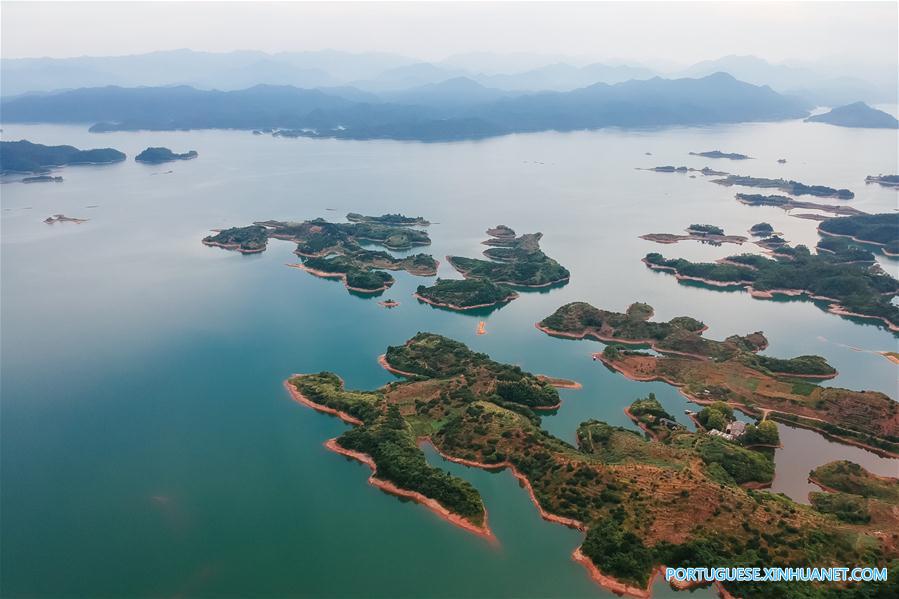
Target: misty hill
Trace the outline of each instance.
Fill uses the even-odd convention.
[[[805,119],[806,122],[820,122],[839,126],[857,128],[882,128],[895,129],[899,128],[899,121],[890,114],[873,108],[862,102],[855,103],[835,108],[826,113],[812,116]]]
[[[0,142],[0,173],[21,172],[30,172],[39,173],[48,171],[50,167],[79,164],[104,164],[122,161],[126,158],[126,154],[111,148],[80,150],[72,146],[63,145],[59,146],[48,146],[40,144],[35,144],[25,140]]]
[[[472,77],[484,85],[506,90],[519,91],[569,91],[599,83],[613,84],[635,79],[648,79],[657,75],[645,67],[619,66],[611,66],[599,63],[578,67],[563,63],[556,63],[521,72],[509,74],[477,75]]]
[[[488,103],[504,98],[514,96],[514,93],[498,89],[488,88],[467,77],[458,77],[437,83],[433,83],[410,89],[399,91],[381,93],[380,97],[384,100],[403,104],[417,104],[437,107],[450,108]]]
[[[363,139],[378,138],[434,140],[479,138],[511,132],[592,129],[611,126],[630,127],[724,123],[800,118],[807,115],[806,106],[797,99],[778,94],[769,88],[743,83],[724,73],[697,79],[631,81],[614,85],[598,84],[569,92],[546,92],[492,100],[493,91],[469,81],[454,81],[417,91],[417,100],[428,104],[378,103],[358,102],[319,91],[283,86],[259,86],[239,91],[203,91],[184,86],[165,88],[92,88],[54,94],[3,99],[0,114],[5,122],[65,122],[98,123],[90,129],[95,132],[144,129],[157,130],[218,128],[255,129],[269,128],[290,130],[290,134]],[[448,107],[440,101],[453,96],[466,96],[472,102],[460,110],[458,103]]]

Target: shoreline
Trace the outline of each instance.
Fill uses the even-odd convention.
[[[482,505],[484,512],[484,522],[482,526],[478,526],[459,515],[453,513],[436,500],[426,496],[419,492],[401,488],[391,482],[376,478],[377,466],[375,461],[367,454],[347,449],[339,445],[335,437],[323,443],[326,448],[338,454],[358,461],[368,466],[372,472],[368,479],[369,484],[383,491],[396,496],[412,500],[429,509],[439,517],[462,529],[496,543],[496,537],[490,529],[488,524],[486,507]]]
[[[282,383],[295,402],[322,413],[336,416],[341,420],[348,424],[360,426],[364,424],[361,420],[345,412],[311,401],[298,390],[295,386],[290,383],[290,379],[296,376],[303,376],[299,374],[294,374]],[[343,387],[343,382],[341,378],[341,387]]]
[[[255,249],[244,249],[240,247],[240,244],[232,243],[234,244],[227,244],[210,241],[204,239],[200,242],[209,247],[216,247],[227,250],[237,251],[243,254],[263,253],[267,248],[267,244],[261,248]]]
[[[569,282],[570,280],[570,273],[569,276],[561,278],[557,280],[541,284],[525,284],[506,281],[494,281],[486,277],[474,277],[488,280],[498,285],[504,285],[512,287],[525,288],[543,288]],[[470,271],[467,271],[456,265],[453,261],[452,256],[444,256],[448,264],[449,264],[466,279],[472,278],[470,275]]]
[[[318,277],[328,279],[341,279],[346,289],[359,293],[368,294],[377,294],[387,290],[392,286],[395,281],[389,284],[385,284],[376,289],[367,289],[350,286],[347,281],[347,275],[343,273],[321,271],[307,267],[302,264],[287,264],[288,267],[297,268]]]
[[[642,345],[647,346],[654,351],[665,354],[673,354],[696,359],[703,361],[709,361],[710,357],[697,354],[661,348],[655,345],[654,340],[648,339],[630,340],[604,336],[594,329],[587,329],[578,333],[572,333],[554,330],[543,326],[538,322],[535,327],[546,334],[554,337],[567,338],[578,340],[590,338],[606,344],[637,345]],[[707,328],[705,326],[699,334]]]
[[[751,408],[745,404],[733,402],[725,402],[730,406],[751,417],[757,418],[764,414],[766,418],[771,418],[787,426],[807,429],[815,432],[834,442],[861,448],[886,458],[899,459],[899,453],[895,453],[887,449],[876,447],[854,439],[834,434],[804,422],[798,422],[791,420],[778,420],[776,415],[781,414],[787,417],[799,418],[805,421],[810,419],[829,424],[827,421],[810,417],[769,408]],[[705,400],[692,395],[684,389],[685,385],[671,380],[661,374],[649,375],[642,375],[621,367],[605,358],[601,353],[594,353],[592,358],[601,362],[609,368],[631,380],[639,382],[648,382],[661,381],[674,387],[690,402],[699,405],[712,405],[715,400]],[[761,413],[755,410],[762,410]]]
[[[411,295],[422,302],[434,306],[459,311],[463,311],[504,305],[519,297],[519,294],[514,292],[505,298],[492,303],[479,304],[468,306],[462,306],[431,300],[422,296],[416,292]]]
[[[409,378],[416,378],[420,376],[420,375],[413,373],[400,370],[395,368],[390,365],[386,358],[386,354],[381,354],[377,359],[380,366],[389,372],[393,374]]]
[[[834,302],[829,305],[826,311],[832,314],[882,322],[891,332],[899,333],[899,326],[892,323],[884,317],[880,316],[855,313],[849,311],[842,306],[837,299],[824,296],[816,295],[808,290],[786,289],[756,290],[749,281],[736,281],[727,283],[679,274],[675,268],[671,267],[651,264],[645,258],[641,260],[652,270],[672,272],[677,280],[687,280],[699,282],[717,287],[741,287],[755,299],[773,299],[775,295],[783,295],[791,297],[805,296],[812,300]]]
[[[536,378],[544,381],[556,388],[578,390],[583,388],[582,384],[574,380],[551,377],[547,375],[537,374]]]

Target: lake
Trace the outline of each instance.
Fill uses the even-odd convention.
[[[744,292],[724,292],[678,284],[673,277],[647,269],[639,260],[649,251],[703,261],[760,249],[753,245],[715,247],[689,242],[663,246],[637,238],[644,233],[679,232],[691,223],[711,223],[743,236],[752,224],[767,220],[791,242],[815,246],[816,222],[792,217],[778,208],[751,208],[734,201],[734,190],[700,177],[635,170],[669,163],[851,189],[857,197],[848,204],[872,213],[897,209],[897,191],[863,183],[866,175],[897,172],[896,132],[846,129],[798,121],[655,130],[527,134],[453,144],[282,139],[235,131],[87,133],[86,126],[4,125],[3,139],[122,149],[130,158],[122,164],[60,168],[64,184],[2,184],[2,411],[0,443],[3,591],[10,596],[77,597],[128,596],[608,597],[570,557],[582,534],[542,520],[510,472],[489,473],[428,458],[471,481],[484,496],[497,546],[449,525],[424,508],[384,494],[367,484],[368,468],[327,451],[321,444],[345,429],[345,424],[292,402],[281,385],[289,374],[333,370],[353,388],[372,389],[393,379],[375,362],[378,355],[422,330],[443,334],[529,371],[578,380],[584,389],[562,391],[563,407],[542,420],[547,430],[572,442],[577,425],[590,417],[633,428],[622,408],[652,391],[681,422],[688,402],[669,384],[631,382],[590,359],[602,343],[551,339],[532,326],[564,303],[580,300],[620,312],[636,300],[654,305],[657,320],[688,314],[706,322],[710,339],[762,330],[770,340],[769,356],[821,354],[841,372],[829,385],[882,391],[897,399],[897,366],[874,352],[897,349],[896,338],[882,327],[829,314],[809,301],[757,301]],[[372,214],[399,212],[427,217],[440,276],[457,277],[444,255],[479,256],[487,228],[503,222],[520,233],[542,231],[544,251],[572,271],[568,286],[528,293],[487,317],[453,313],[420,304],[410,296],[417,286],[434,280],[396,272],[397,284],[382,296],[402,303],[391,311],[347,292],[342,285],[284,266],[296,261],[293,244],[273,240],[264,254],[245,256],[200,244],[210,229],[250,224],[254,220],[342,219],[350,211]],[[899,462],[827,441],[815,433],[781,428],[785,447],[776,453],[776,489],[806,502],[808,469],[834,459],[850,458],[881,474],[899,474]],[[132,157],[149,145],[199,151],[199,159],[153,166],[136,164]],[[714,149],[750,154],[751,161],[710,160],[687,154]],[[41,222],[55,213],[91,220],[82,224]],[[881,257],[878,261],[896,277],[898,261]],[[672,595],[666,584],[656,583],[657,597]],[[477,321],[485,319],[487,335],[476,336]]]

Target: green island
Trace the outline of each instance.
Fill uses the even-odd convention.
[[[720,401],[753,417],[776,420],[819,431],[829,436],[891,456],[899,455],[899,405],[883,393],[817,386],[813,381],[835,377],[837,373],[822,357],[810,355],[785,359],[759,354],[768,344],[761,332],[743,336],[732,336],[722,341],[704,339],[702,322],[690,317],[678,317],[666,322],[650,321],[651,309],[645,304],[633,304],[626,313],[608,312],[581,301],[565,305],[536,325],[541,331],[554,336],[578,339],[591,338],[608,344],[603,352],[594,354],[594,359],[635,381],[659,380],[675,386],[691,401],[705,406]],[[662,355],[627,349],[626,345],[649,347]]]
[[[490,260],[452,256],[447,256],[447,261],[467,279],[485,279],[497,284],[528,288],[548,287],[567,283],[571,272],[541,251],[539,243],[542,238],[542,233],[533,233],[516,236],[513,230],[502,225],[486,231],[491,237],[482,243],[492,246],[483,252]],[[499,231],[499,235],[492,234]]]
[[[878,175],[876,176],[867,176],[865,180],[867,184],[874,183],[880,184],[881,186],[899,188],[899,175]]]
[[[125,160],[126,155],[120,151],[110,148],[83,150],[68,145],[50,146],[30,142],[26,140],[18,141],[0,141],[0,173],[47,173],[51,168],[69,165],[92,165],[116,163]]]
[[[792,180],[763,178],[735,175],[729,175],[725,178],[711,181],[720,185],[729,186],[739,186],[777,189],[785,193],[793,195],[811,195],[819,197],[843,199],[854,199],[854,193],[847,189],[839,189],[818,185],[808,185]]]
[[[665,441],[647,440],[633,431],[592,420],[578,426],[576,447],[542,430],[536,410],[558,405],[558,393],[541,379],[514,366],[500,364],[460,343],[435,334],[419,333],[404,345],[389,348],[381,361],[386,368],[406,378],[372,391],[346,390],[340,378],[332,373],[294,375],[284,383],[295,401],[341,418],[354,427],[326,444],[328,448],[371,467],[370,483],[390,493],[419,502],[457,526],[491,539],[492,535],[482,499],[473,485],[428,463],[419,445],[428,441],[448,460],[486,469],[510,469],[528,493],[544,519],[586,532],[584,542],[573,554],[596,582],[612,592],[646,596],[659,566],[740,565],[822,566],[862,563],[887,567],[899,554],[895,546],[877,532],[885,524],[880,516],[863,525],[850,525],[780,495],[748,488],[770,476],[767,455],[712,435],[672,429]],[[866,597],[894,591],[896,580],[884,583],[845,586],[832,583],[724,583],[718,590],[742,597],[774,597],[845,596]],[[648,399],[630,407],[642,417],[659,410]]]
[[[751,157],[740,153],[727,153],[716,150],[711,151],[698,152],[690,152],[689,155],[699,156],[716,159],[744,160],[751,159]]]
[[[810,116],[803,122],[817,122],[826,123],[838,126],[856,128],[870,128],[899,129],[899,121],[892,114],[873,108],[862,101],[837,107],[826,113]]]
[[[191,150],[185,153],[176,153],[168,148],[162,147],[148,147],[135,157],[135,161],[150,164],[157,164],[179,160],[190,160],[198,157],[197,151]]]
[[[367,216],[357,213],[348,213],[346,217],[348,221],[359,223],[371,223],[392,226],[429,226],[431,223],[422,217],[410,217],[400,214],[387,214],[379,216]]]
[[[414,294],[417,299],[428,304],[453,310],[467,310],[492,307],[505,304],[517,298],[518,294],[508,286],[498,285],[486,279],[464,279],[460,280],[444,279],[438,279],[433,286],[419,286]]]
[[[371,223],[331,223],[321,218],[302,222],[260,221],[249,226],[225,229],[203,239],[205,245],[237,251],[246,254],[264,252],[271,238],[297,243],[295,252],[301,259],[302,263],[290,265],[320,277],[341,279],[349,291],[368,294],[384,292],[396,281],[385,270],[403,270],[417,276],[436,276],[438,263],[431,255],[421,253],[398,258],[387,252],[365,249],[360,242],[365,241],[379,244],[390,249],[407,249],[415,245],[426,245],[431,242],[426,232],[415,229]]]
[[[649,268],[674,274],[679,281],[691,281],[705,284],[712,288],[747,288],[753,297],[760,299],[771,299],[776,295],[797,296],[827,302],[824,307],[828,312],[842,316],[870,319],[883,323],[892,331],[899,332],[899,308],[892,301],[899,291],[899,282],[876,265],[858,262],[853,253],[845,254],[823,253],[813,254],[803,245],[791,246],[783,245],[777,248],[772,258],[750,254],[735,255],[714,263],[697,263],[682,259],[667,259],[659,253],[648,253],[643,260]],[[851,247],[846,252],[854,252]]]
[[[819,233],[826,236],[834,236],[848,238],[854,241],[880,246],[884,254],[894,256],[899,254],[899,213],[868,214],[856,215],[843,218],[834,218],[821,221],[818,226]]]
[[[831,214],[848,216],[861,215],[866,214],[858,209],[846,206],[823,204],[796,200],[787,196],[777,195],[747,194],[739,193],[735,197],[741,203],[751,206],[769,206],[778,207],[788,211],[796,208],[816,210],[832,213]]]
[[[726,235],[722,228],[714,225],[702,224],[692,224],[686,230],[686,235],[659,233],[641,235],[640,238],[646,240],[664,244],[672,244],[680,241],[693,240],[712,245],[719,246],[725,243],[732,243],[740,245],[748,240],[745,236]]]
[[[754,225],[750,228],[750,234],[754,236],[763,237],[767,237],[773,234],[774,232],[773,226],[766,222],[761,222]]]
[[[821,466],[809,472],[809,481],[823,489],[823,492],[812,492],[809,496],[812,506],[820,512],[831,515],[839,521],[851,524],[867,525],[873,521],[892,521],[891,526],[885,526],[884,530],[899,530],[899,479],[874,475],[861,466],[850,461],[839,460]]]

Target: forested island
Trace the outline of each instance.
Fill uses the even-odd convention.
[[[718,159],[741,160],[747,160],[752,158],[750,156],[738,153],[726,153],[719,150],[712,150],[714,151],[696,152],[690,152],[690,155],[699,156],[707,158]]]
[[[750,233],[754,236],[766,237],[770,235],[774,232],[773,226],[766,222],[762,222],[754,225],[750,228]]]
[[[333,223],[321,219],[300,222],[260,221],[249,226],[226,229],[203,239],[204,244],[249,254],[265,251],[269,239],[274,238],[297,243],[296,254],[301,257],[301,263],[290,265],[320,277],[341,279],[350,291],[369,294],[382,292],[395,283],[394,278],[383,270],[403,270],[418,276],[436,276],[438,263],[431,255],[421,253],[397,258],[386,252],[365,249],[360,242],[365,241],[379,244],[390,249],[407,249],[415,245],[426,245],[431,243],[427,233],[420,230],[373,223]]]
[[[498,306],[509,302],[517,298],[518,294],[507,286],[495,284],[485,279],[464,279],[460,280],[442,279],[437,279],[436,283],[431,287],[418,286],[415,296],[419,300],[429,304],[454,310],[468,310]]]
[[[806,209],[822,211],[837,215],[860,215],[865,213],[859,210],[849,206],[826,204],[796,200],[787,196],[777,195],[747,194],[739,193],[735,195],[738,202],[751,206],[769,206],[778,207],[788,211],[795,209]]]
[[[880,175],[876,176],[867,176],[865,180],[868,183],[876,183],[886,187],[899,188],[899,175]]]
[[[671,244],[687,240],[694,240],[713,245],[720,245],[724,243],[731,243],[740,245],[748,240],[745,236],[726,235],[723,229],[714,225],[692,224],[686,230],[686,235],[659,233],[641,235],[640,238],[651,241],[664,244]]]
[[[692,317],[679,317],[667,322],[650,321],[651,308],[644,304],[634,304],[624,313],[605,311],[582,302],[564,305],[537,325],[538,329],[555,336],[579,339],[592,338],[608,344],[602,353],[594,354],[596,359],[633,380],[643,381],[660,380],[676,386],[692,401],[705,405],[720,401],[757,418],[764,416],[815,430],[850,443],[864,446],[888,455],[899,456],[899,405],[883,393],[820,387],[810,382],[835,377],[837,372],[822,357],[811,355],[785,359],[759,354],[768,345],[764,335],[759,332],[744,336],[732,336],[720,342],[702,337],[704,325]],[[661,356],[622,347],[627,345],[648,347],[660,352]]]
[[[195,150],[191,150],[185,153],[175,153],[168,148],[162,147],[148,147],[136,156],[135,159],[138,162],[153,164],[157,164],[179,160],[189,160],[197,158],[198,154]]]
[[[826,302],[826,310],[838,315],[872,319],[884,323],[891,331],[899,331],[899,308],[891,302],[899,291],[899,282],[876,266],[855,263],[854,252],[847,255],[836,253],[813,254],[803,245],[779,247],[772,258],[750,254],[735,255],[714,263],[697,263],[682,259],[667,259],[659,253],[648,253],[643,261],[649,268],[674,274],[680,280],[704,283],[711,288],[744,287],[757,299],[772,299],[775,295],[798,296]]]
[[[763,178],[735,175],[729,175],[725,178],[711,181],[720,185],[729,186],[740,186],[777,189],[785,193],[793,195],[810,195],[827,198],[851,199],[855,197],[854,193],[847,189],[839,189],[818,185],[807,185],[793,180]]]
[[[484,537],[492,537],[482,498],[471,484],[429,464],[418,444],[429,441],[446,459],[474,467],[513,470],[544,519],[587,532],[574,557],[600,585],[614,592],[646,596],[657,566],[723,565],[816,566],[862,563],[885,565],[898,554],[895,546],[876,531],[896,529],[897,515],[878,511],[868,524],[849,527],[831,517],[778,495],[745,487],[764,483],[770,476],[770,460],[765,454],[712,435],[674,430],[662,441],[646,440],[638,433],[591,419],[578,427],[576,447],[542,430],[537,410],[557,407],[559,394],[543,380],[514,366],[499,364],[451,339],[421,332],[403,345],[388,348],[381,364],[405,378],[374,391],[345,390],[341,378],[331,373],[296,375],[284,382],[295,401],[341,418],[354,427],[326,444],[329,449],[367,464],[372,469],[371,484],[396,495],[422,503],[452,523]],[[725,583],[722,589],[741,597],[769,596],[772,592],[789,599],[805,597],[812,592],[839,592],[835,587],[819,583]],[[840,592],[892,592],[896,581],[850,587]],[[641,418],[657,408],[645,400],[630,407]]]
[[[863,102],[856,102],[851,104],[834,108],[828,112],[806,118],[804,122],[820,122],[844,127],[859,128],[874,128],[895,129],[899,128],[899,121],[892,115],[881,110],[875,109]]]
[[[83,150],[68,145],[52,146],[37,144],[24,140],[18,141],[0,141],[0,173],[44,173],[55,167],[70,165],[108,164],[122,161],[126,158],[125,154],[114,149],[110,148]]]
[[[899,212],[876,214],[864,214],[841,218],[834,218],[825,220],[819,223],[818,230],[822,235],[845,237],[855,241],[880,246],[883,252],[888,255],[899,255]]]
[[[430,222],[421,217],[410,217],[400,214],[387,214],[379,216],[367,216],[356,213],[348,213],[346,217],[348,221],[360,223],[371,223],[392,226],[418,226],[422,227],[429,226]]]
[[[840,521],[850,524],[865,524],[881,519],[881,514],[895,512],[899,503],[899,480],[872,474],[859,465],[849,461],[842,460],[828,463],[810,471],[809,481],[822,488],[823,492],[814,492],[810,494],[811,503],[818,511],[832,515]]]
[[[497,284],[526,288],[546,287],[566,283],[570,277],[570,272],[553,259],[542,252],[539,243],[542,238],[542,233],[530,233],[517,236],[513,230],[502,224],[486,232],[492,237],[482,243],[491,247],[483,252],[490,260],[452,256],[447,256],[447,261],[467,279],[485,279]],[[499,235],[491,234],[498,231]]]

